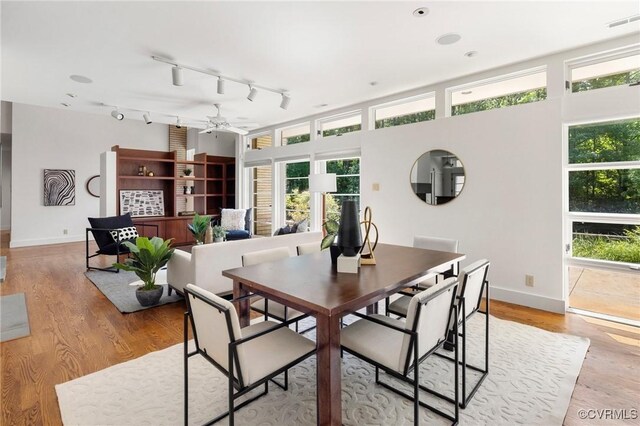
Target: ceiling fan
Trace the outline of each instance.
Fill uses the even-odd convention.
[[[217,114],[215,117],[211,116],[208,116],[208,121],[205,129],[199,132],[201,134],[206,133],[210,133],[213,131],[219,131],[236,133],[242,135],[249,134],[246,130],[235,127],[230,124],[225,118],[221,116],[220,108],[221,104],[213,104],[217,109]]]

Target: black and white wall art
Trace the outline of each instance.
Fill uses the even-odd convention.
[[[131,213],[131,217],[152,216],[164,216],[164,199],[162,190],[120,190],[120,214]]]
[[[44,169],[44,206],[70,206],[75,205],[75,170],[48,169]]]

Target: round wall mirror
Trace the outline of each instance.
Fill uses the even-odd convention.
[[[415,162],[411,171],[410,180],[411,187],[416,196],[426,203],[433,205],[439,205],[447,203],[459,196],[464,186],[465,180],[465,173],[463,164],[455,154],[445,150],[433,150],[425,153]]]
[[[100,175],[94,175],[87,180],[86,187],[87,192],[91,195],[95,197],[100,197]]]

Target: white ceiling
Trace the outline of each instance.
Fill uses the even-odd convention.
[[[221,103],[223,115],[235,123],[255,123],[252,128],[278,123],[542,55],[638,32],[640,22],[609,28],[606,23],[640,13],[638,1],[607,1],[559,1],[319,2],[2,2],[2,93],[2,100],[60,108],[62,101],[71,105],[68,109],[107,115],[112,111],[101,103],[151,111],[154,122],[175,123],[175,116],[202,120],[215,113],[214,103]],[[172,86],[170,66],[150,59],[153,54],[195,67],[214,70],[231,77],[250,80],[262,85],[288,91],[293,99],[287,112],[279,108],[280,95],[262,91],[253,103],[245,99],[249,88],[227,81],[225,95],[217,95],[215,78],[185,70],[185,86]],[[444,47],[434,42],[437,37],[454,31],[463,37],[458,43]],[[73,73],[92,78],[93,84],[81,84],[68,79]],[[411,12],[421,6],[429,7],[429,14],[416,19]],[[142,113],[124,111],[127,118],[142,119]],[[466,58],[463,53],[473,50],[480,52],[475,58]],[[77,98],[67,98],[66,93],[76,93]]]

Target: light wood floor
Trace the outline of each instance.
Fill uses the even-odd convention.
[[[84,276],[84,242],[33,248],[3,249],[1,253],[8,256],[7,280],[0,286],[2,295],[25,292],[32,336],[0,344],[2,424],[56,425],[61,423],[54,385],[67,381],[181,342],[183,305],[176,303],[132,314],[122,315]],[[600,423],[579,420],[578,409],[639,409],[640,381],[638,366],[640,347],[638,330],[571,314],[564,316],[496,302],[491,305],[495,316],[555,331],[585,336],[591,339],[591,346],[576,386],[565,422],[570,425]],[[629,425],[638,421],[627,420]]]

